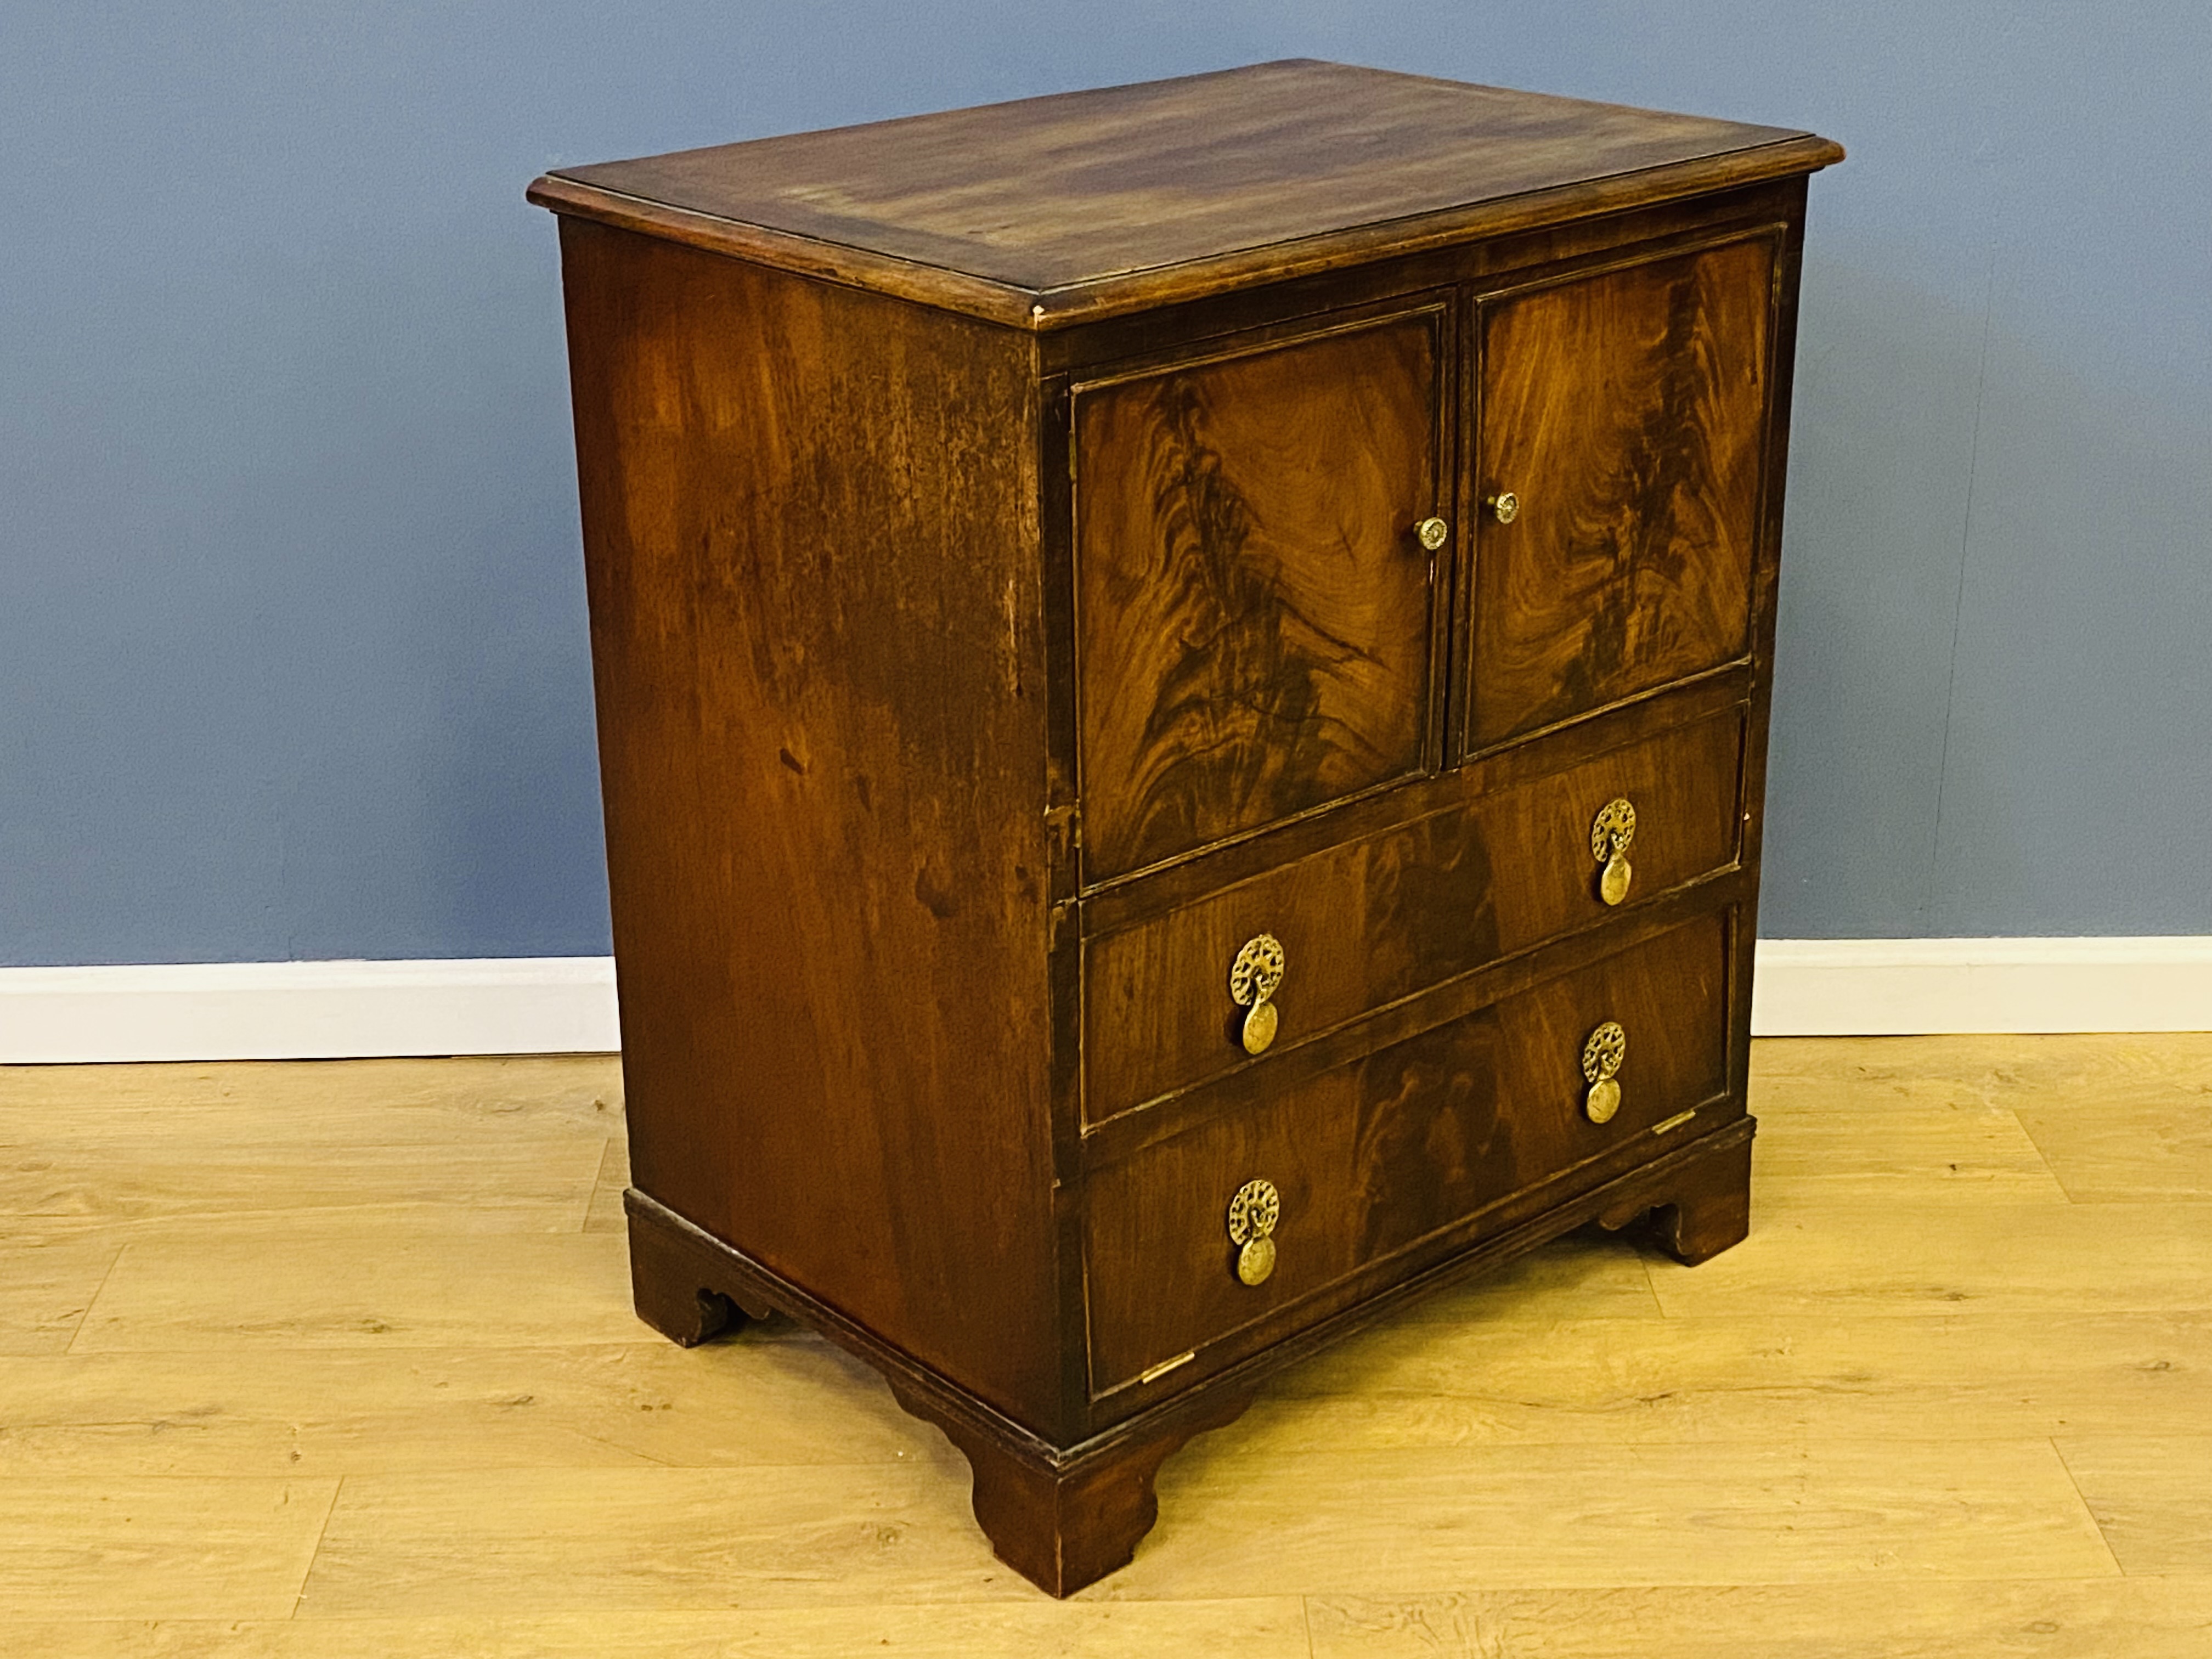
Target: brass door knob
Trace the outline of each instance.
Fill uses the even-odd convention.
[[[1585,1101],[1585,1113],[1593,1123],[1603,1124],[1613,1117],[1621,1103],[1622,1090],[1615,1078],[1626,1057],[1626,1034],[1623,1026],[1609,1019],[1598,1026],[1587,1039],[1581,1057],[1582,1072],[1588,1085]]]
[[[1516,518],[1520,509],[1520,504],[1516,495],[1510,492],[1501,492],[1486,498],[1486,503],[1499,524],[1510,524]]]
[[[1431,516],[1420,520],[1415,526],[1416,534],[1421,546],[1426,550],[1433,552],[1442,548],[1449,536],[1449,526],[1444,519]]]
[[[1248,941],[1239,951],[1230,970],[1229,988],[1234,1003],[1249,1009],[1242,1025],[1241,1042],[1247,1053],[1255,1056],[1266,1051],[1275,1037],[1279,1024],[1278,1010],[1271,1000],[1285,976],[1285,958],[1283,946],[1273,934],[1262,933]]]
[[[1226,1212],[1229,1239],[1239,1248],[1235,1267],[1238,1279],[1247,1286],[1258,1286],[1270,1276],[1276,1261],[1276,1249],[1272,1235],[1280,1215],[1280,1196],[1276,1188],[1267,1180],[1256,1179],[1244,1183],[1233,1196]]]
[[[1591,824],[1589,842],[1592,856],[1601,866],[1598,886],[1601,901],[1608,906],[1617,906],[1626,899],[1633,872],[1626,856],[1636,830],[1636,810],[1626,797],[1616,797],[1601,807]]]

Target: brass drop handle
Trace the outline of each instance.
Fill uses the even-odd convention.
[[[1521,505],[1515,493],[1508,491],[1495,494],[1486,498],[1485,505],[1488,507],[1497,521],[1501,524],[1511,524],[1517,516]]]
[[[1242,1024],[1241,1042],[1247,1053],[1255,1056],[1264,1052],[1273,1041],[1279,1026],[1279,1014],[1272,998],[1284,978],[1285,958],[1283,946],[1273,934],[1263,933],[1252,938],[1239,950],[1230,971],[1229,988],[1234,1003],[1249,1010]]]
[[[1608,1020],[1598,1025],[1585,1042],[1581,1058],[1582,1072],[1589,1088],[1585,1098],[1585,1113],[1593,1123],[1604,1124],[1615,1115],[1622,1101],[1622,1090],[1616,1078],[1626,1057],[1626,1032],[1620,1024]]]
[[[1449,536],[1449,525],[1443,518],[1431,516],[1422,520],[1415,526],[1415,532],[1420,544],[1425,550],[1434,552],[1442,548]]]
[[[1600,809],[1590,827],[1589,843],[1592,856],[1601,867],[1598,885],[1600,896],[1607,906],[1618,906],[1626,899],[1633,872],[1626,856],[1636,830],[1636,811],[1626,797],[1616,797]]]
[[[1249,1286],[1258,1286],[1272,1274],[1276,1259],[1276,1247],[1272,1236],[1280,1215],[1280,1198],[1277,1188],[1267,1180],[1256,1179],[1245,1182],[1232,1197],[1227,1211],[1227,1227],[1231,1242],[1239,1247],[1235,1267],[1239,1281]]]

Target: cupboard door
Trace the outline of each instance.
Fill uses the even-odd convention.
[[[1471,752],[1747,654],[1767,399],[1771,300],[1777,242],[1766,235],[1480,299],[1479,302],[1480,402],[1467,749]]]
[[[1437,512],[1443,416],[1443,310],[1437,307],[1231,356],[1076,387],[1073,400],[1079,727],[1086,877],[1093,882],[1123,875],[1422,769],[1430,732],[1437,557],[1419,526]]]

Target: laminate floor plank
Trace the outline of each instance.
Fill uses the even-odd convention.
[[[1535,1328],[1379,1326],[1288,1372],[1224,1436],[1261,1462],[1284,1449],[1573,1443],[1794,1443],[1802,1439],[2022,1439],[2066,1433],[2190,1433],[2212,1423],[2212,1313],[1672,1319],[1665,1322],[1587,1320]]]
[[[859,1364],[781,1320],[687,1353],[650,1335],[629,1307],[619,1065],[611,1058],[0,1069],[0,1650],[49,1659],[739,1658],[757,1655],[1296,1655],[1538,1659],[2208,1658],[2212,1644],[2212,1202],[2202,1187],[2212,1036],[1760,1041],[1752,1049],[1757,1155],[1752,1237],[1693,1271],[1595,1228],[1431,1298],[1281,1376],[1242,1422],[1195,1441],[1161,1472],[1162,1520],[1130,1567],[1065,1605],[1048,1601],[994,1559],[971,1520],[964,1464]]]
[[[0,1650],[49,1659],[849,1659],[861,1654],[888,1653],[903,1659],[1152,1659],[1246,1653],[1280,1659],[1302,1659],[1307,1650],[1306,1611],[1298,1597],[1164,1603],[1053,1603],[1040,1596],[1024,1601],[745,1608],[685,1613],[635,1611],[532,1617],[317,1619],[269,1622],[0,1623]]]
[[[358,1237],[273,1227],[259,1240],[140,1242],[126,1245],[79,1328],[70,1351],[77,1353],[193,1350],[235,1352],[339,1347],[491,1347],[636,1343],[640,1327],[631,1304],[625,1248],[621,1236],[487,1234],[466,1238],[425,1238],[409,1231]]]
[[[759,1469],[533,1469],[347,1480],[299,1604],[300,1619],[512,1614],[977,1600],[1035,1601],[1036,1590],[996,1559],[971,1519],[966,1485],[935,1465],[868,1465]]]
[[[2201,1659],[2212,1650],[2212,1577],[2072,1580],[2040,1583],[1883,1580],[1771,1586],[1456,1592],[1401,1598],[1316,1598],[1310,1605],[1313,1659],[1714,1659],[1733,1654],[1753,1659]]]
[[[284,1227],[395,1229],[416,1232],[576,1231],[588,1212],[607,1143],[605,1136],[522,1137],[474,1148],[463,1158],[421,1144],[320,1145],[191,1135],[142,1139],[109,1138],[53,1146],[37,1157],[0,1157],[0,1225],[14,1235],[58,1239],[75,1235],[121,1242],[135,1236],[238,1232],[259,1222]]]
[[[2212,1204],[2082,1205],[1956,1203],[1924,1200],[1885,1203],[1830,1203],[1791,1192],[1762,1194],[1754,1190],[1751,1234],[1743,1243],[1693,1269],[1652,1254],[1648,1261],[1659,1303],[1669,1318],[1802,1313],[1871,1315],[1944,1311],[2014,1314],[2198,1311],[2212,1307]]]
[[[2119,1571],[2050,1442],[1805,1443],[1795,1445],[1530,1446],[1306,1452],[1256,1462],[1217,1436],[1196,1441],[1158,1477],[1162,1524],[1127,1568],[1085,1594],[1147,1599],[1222,1595],[1229,1584],[1247,1594],[1375,1595],[1470,1583],[1493,1588],[1735,1583],[1875,1577],[2003,1579],[2114,1576]]]
[[[2162,1074],[2137,1094],[2100,1099],[2093,1111],[2061,1103],[2022,1107],[2020,1119],[2071,1200],[2078,1203],[2212,1199],[2212,1072],[2185,1081]]]
[[[605,1136],[621,1130],[623,1103],[619,1059],[612,1054],[137,1065],[0,1066],[0,1149],[46,1148],[106,1137],[141,1142],[170,1137],[296,1146],[392,1144],[446,1146],[504,1145],[527,1134]]]
[[[753,1334],[686,1352],[637,1327],[629,1345],[501,1348],[281,1348],[271,1351],[100,1353],[0,1360],[0,1474],[100,1480],[138,1476],[331,1476],[504,1468],[701,1467],[933,1461],[963,1484],[967,1471],[943,1439],[900,1411],[874,1372],[811,1334],[764,1341]]]
[[[1874,1082],[1799,1077],[1753,1079],[1749,1107],[1760,1123],[1754,1146],[1754,1194],[1765,1200],[1801,1189],[1810,1197],[1881,1202],[1934,1198],[1951,1202],[2065,1203],[2069,1195],[2012,1109],[1990,1102],[1979,1088],[1942,1078],[1912,1077]]]
[[[623,1206],[623,1194],[630,1180],[626,1138],[616,1135],[607,1140],[583,1224],[584,1231],[627,1233],[627,1218]]]
[[[290,1615],[338,1486],[336,1480],[225,1479],[204,1480],[0,1479],[0,1607],[8,1618],[283,1618]]]
[[[116,1264],[121,1248],[118,1243],[100,1239],[27,1239],[0,1233],[0,1357],[60,1353],[70,1346],[96,1294]]]
[[[2197,1434],[2180,1436],[2150,1433],[2062,1437],[2057,1443],[2060,1453],[2123,1569],[2130,1574],[2212,1573],[2212,1418],[2207,1418]]]

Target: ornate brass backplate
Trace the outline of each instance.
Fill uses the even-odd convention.
[[[1262,933],[1248,941],[1238,951],[1230,973],[1229,988],[1235,1004],[1249,1008],[1240,1033],[1242,1043],[1248,1054],[1257,1055],[1267,1050],[1275,1037],[1279,1024],[1278,1011],[1271,1000],[1283,981],[1285,965],[1285,949],[1272,934]]]
[[[1626,856],[1636,830],[1636,811],[1628,799],[1617,797],[1601,808],[1590,827],[1590,847],[1593,858],[1602,866],[1599,884],[1600,896],[1607,906],[1617,906],[1626,899],[1633,872]]]
[[[1240,1247],[1235,1267],[1239,1279],[1248,1286],[1256,1286],[1270,1277],[1275,1265],[1276,1249],[1272,1234],[1281,1213],[1279,1189],[1263,1178],[1247,1182],[1232,1197],[1227,1211],[1227,1228],[1231,1241]]]
[[[1621,1103],[1622,1090],[1615,1078],[1626,1057],[1626,1032],[1617,1022],[1607,1021],[1598,1026],[1586,1041],[1581,1058],[1582,1072],[1589,1086],[1584,1108],[1590,1121],[1601,1125],[1613,1117]]]

